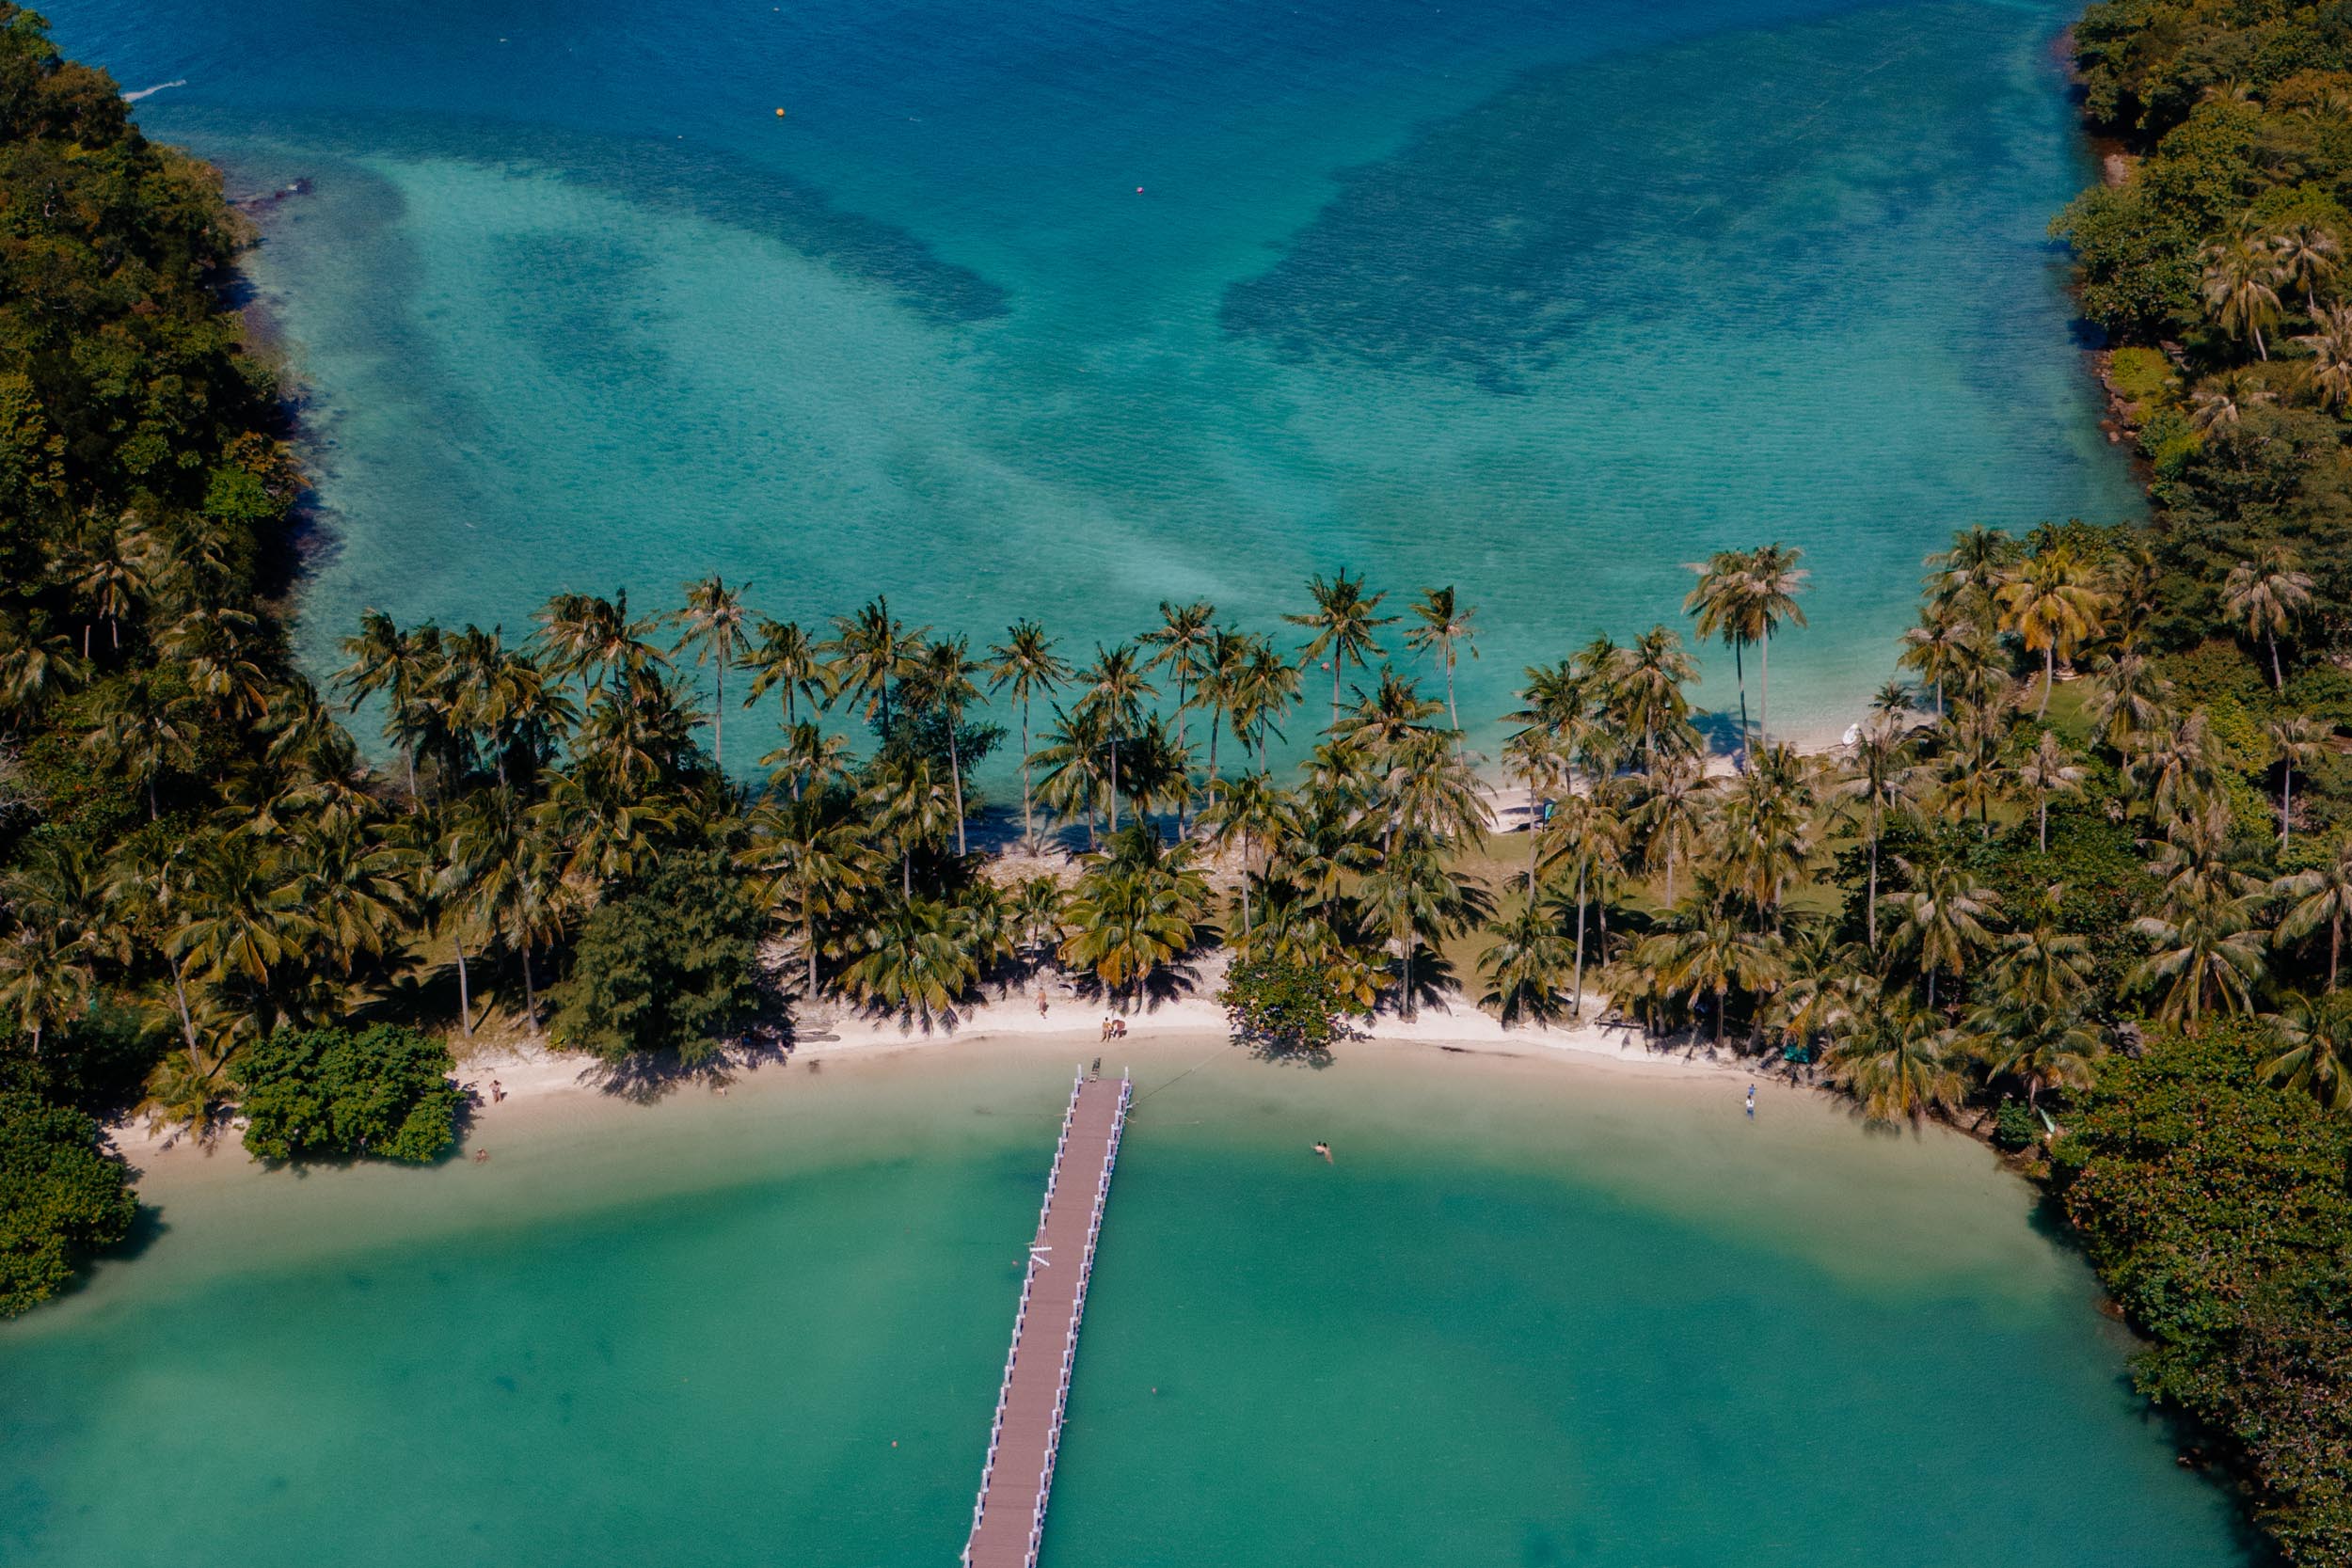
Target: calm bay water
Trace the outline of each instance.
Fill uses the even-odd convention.
[[[1299,605],[1305,577],[1347,564],[1399,591],[1451,580],[1484,610],[1484,657],[1463,673],[1467,711],[1499,714],[1523,663],[1676,615],[1691,558],[1775,536],[1805,547],[1818,572],[1813,626],[1772,660],[1784,720],[1836,729],[1885,675],[1923,554],[1958,524],[2124,515],[2138,506],[2123,462],[2099,436],[2043,224],[2086,174],[2051,53],[2066,3],[1851,6],[1824,0],[1007,4],[810,0],[648,7],[518,0],[389,8],[300,0],[62,0],[59,39],[137,87],[185,79],[140,103],[145,124],[224,161],[244,191],[309,177],[316,190],[272,209],[252,273],[312,391],[325,545],[302,602],[301,648],[323,670],[360,609],[522,626],[550,591],[630,587],[635,604],[670,605],[682,578],[722,570],[775,614],[819,618],[885,590],[905,615],[984,637],[1034,613],[1083,650],[1143,627],[1162,597],[1201,595],[1257,626]],[[1718,660],[1704,696],[1728,708],[1731,672]]]
[[[1772,1089],[1751,1123],[1734,1085],[1663,1084],[1613,1069],[1373,1052],[1322,1073],[1261,1066],[1206,1042],[1135,1050],[1140,1098],[1105,1233],[1044,1558],[1055,1568],[1354,1563],[1454,1568],[1524,1563],[2206,1568],[2241,1561],[2221,1495],[2181,1470],[2122,1380],[2122,1337],[2094,1313],[2085,1271],[2027,1224],[2031,1195],[1963,1140],[1867,1135],[1831,1105]],[[23,1568],[308,1568],[316,1563],[938,1565],[960,1547],[1067,1067],[1051,1048],[984,1046],[755,1081],[730,1100],[602,1109],[569,1126],[488,1130],[492,1164],[267,1177],[193,1161],[151,1180],[167,1229],[141,1259],[104,1269],[90,1289],[0,1332],[0,1556]]]

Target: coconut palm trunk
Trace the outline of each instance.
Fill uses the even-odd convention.
[[[1025,697],[1021,706],[1021,730],[1024,847],[1034,851],[1036,841],[1034,828],[1031,787],[1030,732],[1030,704]]]
[[[469,1040],[474,1030],[470,1004],[469,982],[466,956],[460,936],[453,929],[452,940],[456,960],[458,980],[460,990],[461,1022],[464,1037]]]
[[[2045,680],[2041,701],[2037,710],[2037,721],[2045,718],[2055,683],[2055,667],[2056,644],[2054,640],[2045,644]]]
[[[968,854],[965,823],[961,785],[960,752],[957,741],[957,715],[950,709],[948,716],[948,735],[953,800],[955,811],[958,854],[961,859]]]
[[[1581,1021],[1587,900],[1586,874],[1589,857],[1579,856],[1576,892],[1577,907],[1577,930],[1574,967],[1574,999],[1572,1004],[1571,1016]]]
[[[183,968],[177,958],[170,956],[167,951],[167,956],[172,974],[174,994],[186,1046],[192,1055],[198,1051],[198,1042],[185,992]]]

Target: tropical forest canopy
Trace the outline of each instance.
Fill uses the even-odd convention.
[[[242,233],[210,170],[141,138],[105,78],[57,58],[36,18],[0,7],[0,1307],[28,1307],[131,1226],[132,1199],[93,1118],[130,1114],[203,1140],[234,1124],[266,1159],[442,1157],[460,1109],[450,1067],[478,1030],[533,1036],[626,1070],[688,1070],[844,1009],[933,1019],[1055,981],[1123,1007],[1215,987],[1239,1035],[1269,1052],[1338,1052],[1375,1017],[1480,1006],[1518,1027],[1613,1013],[1676,1048],[1744,1056],[1850,1095],[1865,1117],[1980,1127],[2051,1183],[2119,1301],[2152,1338],[2142,1386],[2212,1431],[2215,1456],[2295,1560],[2343,1561],[2348,1534],[2344,1187],[2352,1101],[2352,1012],[2341,990],[2352,906],[2352,578],[2344,578],[2342,412],[2352,388],[2352,319],[2338,303],[2334,11],[2107,5],[2081,31],[2090,113],[2128,143],[2128,175],[2059,220],[2083,258],[2085,304],[2122,342],[2112,373],[2153,471],[2153,524],[1966,528],[1925,565],[1920,612],[1847,745],[1808,755],[1772,730],[1770,651],[1804,627],[1812,564],[1775,544],[1695,562],[1689,600],[1626,641],[1603,635],[1528,671],[1499,756],[1469,754],[1452,677],[1477,647],[1476,608],[1453,588],[1318,576],[1281,625],[1237,626],[1206,603],[1170,603],[1129,641],[1078,649],[1027,619],[978,635],[904,623],[883,592],[815,626],[774,620],[715,569],[665,615],[583,592],[556,595],[524,635],[364,616],[324,690],[293,667],[264,594],[301,487],[274,390],[215,293]],[[1707,705],[1740,741],[1726,757],[1703,739],[1689,639],[1728,642],[1736,677]],[[1019,797],[984,800],[973,771],[1005,750]],[[379,726],[392,765],[367,767],[343,723]]]

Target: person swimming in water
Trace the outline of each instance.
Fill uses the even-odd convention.
[[[1317,1141],[1311,1147],[1314,1153],[1324,1158],[1327,1164],[1336,1164],[1328,1142]]]

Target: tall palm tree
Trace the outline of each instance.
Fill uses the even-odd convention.
[[[1880,852],[1887,819],[1911,802],[1906,784],[1915,752],[1910,740],[1889,724],[1867,725],[1859,735],[1848,757],[1845,775],[1836,789],[1861,832],[1867,854],[1866,904],[1866,934],[1869,952],[1877,953]]]
[[[1994,940],[1986,923],[1999,910],[1999,897],[1961,863],[1946,859],[1923,867],[1896,857],[1912,887],[1894,900],[1901,913],[1894,937],[1899,948],[1911,954],[1927,983],[1927,1006],[1935,1008],[1938,975],[1947,974],[1957,979],[1963,975],[1974,957]]]
[[[461,894],[464,914],[501,940],[518,960],[523,986],[526,1025],[534,1036],[540,1029],[532,951],[560,939],[564,914],[554,856],[542,835],[542,825],[513,788],[501,786],[472,793],[457,807],[445,844],[444,887]]]
[[[737,663],[748,634],[750,616],[741,598],[749,584],[730,589],[717,573],[684,585],[684,604],[671,618],[680,630],[672,653],[693,647],[697,668],[707,661],[714,665],[715,699],[711,714],[714,767],[723,774],[724,675],[728,668]]]
[[[416,882],[415,856],[348,817],[323,817],[297,830],[289,844],[286,858],[289,903],[299,915],[295,923],[304,940],[322,943],[344,978],[351,978],[362,955],[380,959],[408,930],[414,908],[410,893]]]
[[[2328,727],[2306,716],[2298,715],[2271,721],[2265,730],[2278,754],[2281,772],[2280,809],[2280,844],[2282,856],[2291,845],[2292,785],[2296,768],[2307,768],[2324,748],[2328,735]]]
[[[1572,942],[1532,888],[1514,911],[1492,922],[1486,928],[1493,939],[1481,953],[1480,970],[1489,984],[1481,1005],[1494,1008],[1506,1027],[1524,1017],[1545,1022],[1558,1014],[1565,979],[1575,959]]]
[[[2333,281],[2342,261],[2342,247],[2334,232],[2323,226],[2305,221],[2288,224],[2269,236],[2266,243],[2278,284],[2303,292],[2306,315],[2318,316],[2317,294]]]
[[[2311,349],[2312,355],[2304,374],[2323,409],[2337,411],[2352,401],[2352,306],[2337,303],[2320,307],[2313,314],[2314,332],[2296,338],[2296,341]]]
[[[211,837],[194,847],[188,875],[181,890],[176,920],[164,941],[167,956],[184,962],[209,983],[234,982],[267,996],[277,971],[294,957],[298,896],[278,876],[250,834],[234,832]]]
[[[1228,716],[1233,731],[1245,746],[1246,758],[1252,758],[1261,773],[1271,768],[1267,750],[1268,737],[1282,737],[1281,722],[1299,697],[1301,682],[1299,670],[1278,654],[1269,641],[1253,639],[1236,690],[1229,704]]]
[[[1156,689],[1145,678],[1146,667],[1133,645],[1124,643],[1110,649],[1098,644],[1096,661],[1074,677],[1084,692],[1079,704],[1101,717],[1108,757],[1108,799],[1110,832],[1118,833],[1120,795],[1119,765],[1121,747],[1141,719],[1144,699],[1156,695]]]
[[[1898,998],[1888,998],[1882,1005],[1860,1011],[1850,1029],[1833,1043],[1828,1059],[1832,1069],[1860,1100],[1866,1115],[1877,1121],[1909,1120],[1915,1123],[1929,1112],[1960,1104],[1965,1088],[1956,1063],[1957,1052],[1951,1033],[1938,1022],[1931,1006],[1924,1011]]]
[[[1772,635],[1784,622],[1802,627],[1808,623],[1795,596],[1804,591],[1811,574],[1798,565],[1803,550],[1774,543],[1758,549],[1751,556],[1750,583],[1745,594],[1746,616],[1756,628],[1759,656],[1758,745],[1769,750],[1769,652]]]
[[[960,761],[960,732],[966,706],[981,696],[973,676],[982,673],[982,666],[970,657],[967,640],[959,635],[929,641],[914,653],[906,683],[920,705],[939,709],[946,721],[958,856],[968,854]]]
[[[91,949],[87,942],[43,921],[23,924],[0,938],[0,1006],[28,1037],[30,1054],[39,1060],[45,1032],[79,1021],[87,1012],[97,989],[90,964]]]
[[[2239,562],[2231,569],[2223,587],[2223,605],[2238,627],[2250,638],[2259,637],[2265,642],[2273,671],[2275,689],[2283,690],[2283,673],[2277,641],[2279,634],[2290,631],[2312,601],[2313,578],[2297,568],[2295,557],[2282,545],[2265,545],[2251,561]]]
[[[1955,531],[1949,548],[1926,557],[1927,617],[1982,623],[1992,619],[1996,593],[2009,577],[2021,551],[2017,538],[1998,529],[1979,524]]]
[[[1246,678],[1254,639],[1228,628],[1215,628],[1200,654],[1200,672],[1192,697],[1193,704],[1210,708],[1207,761],[1211,787],[1220,776],[1216,752],[1220,733]]]
[[[818,646],[830,662],[830,685],[836,694],[864,704],[866,718],[889,728],[892,687],[907,673],[929,627],[908,627],[890,615],[886,596],[878,596],[850,616],[834,618],[834,636]]]
[[[2159,912],[2134,920],[2133,927],[2154,950],[2134,973],[2135,985],[2165,987],[2157,1015],[2169,1022],[2185,1022],[2192,1029],[2208,1007],[2249,1013],[2253,1009],[2253,991],[2265,971],[2262,935],[2252,928],[2252,897],[2211,891],[2167,897]]]
[[[2071,760],[2071,755],[2054,731],[2043,729],[2033,751],[2017,766],[2018,782],[2035,802],[2039,850],[2048,852],[2047,816],[2049,800],[2053,795],[2078,795],[2085,769]]]
[[[1636,951],[1641,963],[1654,971],[1668,993],[1697,998],[1702,991],[1710,997],[1715,1048],[1724,1046],[1729,998],[1733,990],[1758,990],[1773,982],[1782,965],[1778,944],[1771,938],[1750,930],[1731,913],[1714,888],[1697,888],[1673,916],[1667,928],[1644,940]]]
[[[1408,608],[1419,624],[1406,632],[1406,647],[1419,653],[1438,655],[1445,676],[1446,705],[1450,726],[1459,738],[1462,729],[1455,699],[1455,672],[1459,652],[1467,650],[1473,658],[1479,657],[1475,644],[1475,608],[1461,603],[1454,585],[1422,589],[1421,597]]]
[[[1663,901],[1670,909],[1677,902],[1676,886],[1678,864],[1689,860],[1703,840],[1712,797],[1710,783],[1701,768],[1688,759],[1666,758],[1655,763],[1640,781],[1638,800],[1629,816],[1629,824],[1640,834],[1645,866],[1664,871]]]
[[[1220,852],[1238,851],[1242,874],[1241,897],[1244,934],[1250,930],[1249,879],[1253,851],[1279,840],[1294,819],[1285,793],[1263,773],[1246,772],[1232,780],[1212,780],[1209,805],[1202,817],[1212,847]]]
[[[802,1002],[812,1003],[818,993],[823,928],[844,920],[860,906],[873,881],[869,858],[860,842],[864,824],[852,814],[836,810],[820,799],[808,799],[787,807],[765,801],[750,815],[751,836],[741,862],[755,874],[758,899],[772,918],[787,927],[800,941],[804,973]]]
[[[2035,551],[1997,593],[2004,630],[2016,634],[2026,650],[2044,656],[2044,682],[2037,717],[2046,716],[2058,663],[2100,635],[2108,603],[2097,567],[2068,544],[2058,541]]]
[[[84,738],[84,749],[143,793],[152,821],[159,816],[156,784],[165,774],[183,771],[195,764],[197,734],[189,699],[147,669],[133,669],[98,689],[96,725]]]
[[[1119,998],[1123,1011],[1133,994],[1162,966],[1191,949],[1201,937],[1200,923],[1208,903],[1207,881],[1194,866],[1192,845],[1162,846],[1154,830],[1140,822],[1114,837],[1109,854],[1095,857],[1068,897],[1065,910],[1073,932],[1059,949],[1062,960],[1090,969]]]
[[[743,705],[748,710],[771,689],[778,689],[783,708],[783,727],[788,733],[797,722],[797,699],[802,696],[819,704],[830,697],[822,678],[822,664],[816,643],[797,622],[779,622],[761,616],[756,640],[744,659],[755,674]]]
[[[2133,736],[2170,728],[2166,706],[2172,689],[2145,655],[2134,649],[2098,660],[2093,673],[2093,694],[2085,710],[2109,747],[2120,752],[2127,749]]]
[[[1419,992],[1416,983],[1417,959],[1425,937],[1441,939],[1485,914],[1486,895],[1466,876],[1450,868],[1441,843],[1426,833],[1416,832],[1400,836],[1362,879],[1359,895],[1363,905],[1388,935],[1401,965],[1401,1011],[1408,1021],[1417,1016]]]
[[[1066,822],[1084,820],[1089,852],[1097,847],[1097,824],[1106,785],[1109,745],[1104,716],[1099,709],[1083,704],[1068,712],[1057,705],[1054,710],[1055,723],[1047,729],[1031,758],[1042,770],[1037,781],[1038,794],[1049,810]]]
[[[359,632],[342,641],[342,651],[349,661],[333,678],[348,694],[353,712],[368,698],[382,693],[390,712],[386,728],[402,751],[412,808],[421,802],[416,772],[417,746],[428,728],[420,710],[437,658],[437,634],[429,649],[419,637],[402,632],[389,616],[372,608],[362,612]]]
[[[832,780],[849,777],[853,761],[847,738],[826,734],[813,721],[802,721],[789,726],[784,744],[760,758],[760,765],[771,768],[771,787],[787,780],[790,796],[797,802],[806,792],[821,790]]]
[[[2275,286],[2279,276],[2274,259],[2246,243],[2216,244],[2208,245],[2201,255],[2202,295],[2217,323],[2236,337],[2251,339],[2262,359],[2267,359],[2264,330],[2279,322],[2281,307]]]
[[[2308,1094],[2324,1110],[2338,1117],[2352,1113],[2352,1012],[2336,1000],[2314,1005],[2299,997],[2292,998],[2282,1015],[2272,1021],[2281,1048],[2265,1064],[2265,1074],[2283,1086]]]
[[[2334,857],[2321,865],[2281,877],[2271,884],[2271,894],[2288,902],[2276,937],[2282,942],[2302,940],[2324,925],[2329,932],[2328,990],[2332,993],[2337,988],[2344,932],[2347,923],[2352,921],[2352,840],[2340,845]]]
[[[1679,633],[1661,624],[1641,634],[1601,674],[1610,687],[1610,702],[1629,730],[1641,736],[1640,754],[1645,766],[1655,767],[1661,747],[1669,736],[1684,743],[1673,747],[1678,753],[1692,750],[1688,721],[1690,704],[1683,689],[1699,678],[1697,665],[1683,649]]]
[[[1308,586],[1315,608],[1308,614],[1284,614],[1286,623],[1312,629],[1313,635],[1301,650],[1299,662],[1301,669],[1326,657],[1332,673],[1331,721],[1336,724],[1340,717],[1342,683],[1350,662],[1361,667],[1379,652],[1376,628],[1393,623],[1398,617],[1376,615],[1387,591],[1365,595],[1363,577],[1351,578],[1343,567],[1330,583],[1317,574]]]
[[[1694,617],[1696,632],[1701,639],[1720,638],[1734,653],[1735,675],[1740,706],[1740,739],[1744,746],[1748,730],[1743,655],[1754,635],[1750,588],[1756,558],[1750,551],[1717,551],[1705,562],[1684,563],[1699,579],[1684,599],[1682,612]]]
[[[1182,747],[1186,739],[1185,721],[1190,704],[1190,691],[1206,671],[1205,657],[1216,636],[1211,625],[1216,613],[1213,606],[1202,600],[1180,606],[1165,599],[1160,603],[1161,626],[1142,634],[1136,641],[1154,649],[1146,670],[1168,669],[1175,677],[1177,691],[1177,744]]]
[[[916,849],[943,842],[953,818],[949,789],[935,779],[930,760],[924,757],[885,753],[870,766],[863,799],[879,834],[895,848],[901,864],[901,898],[913,899],[912,857]]]
[[[1561,891],[1575,907],[1573,979],[1570,1016],[1581,1018],[1586,946],[1586,919],[1589,901],[1596,882],[1620,863],[1626,848],[1628,826],[1609,792],[1598,788],[1562,799],[1548,830],[1555,860],[1570,867],[1570,887]]]
[[[1008,688],[1020,707],[1024,835],[1024,844],[1034,848],[1036,841],[1032,808],[1030,720],[1031,703],[1037,696],[1050,697],[1073,674],[1072,667],[1053,651],[1057,644],[1036,621],[1021,620],[1009,626],[1004,642],[992,645],[986,669],[992,693]]]
[[[933,1015],[950,1010],[977,979],[977,967],[959,940],[955,913],[948,906],[934,900],[905,895],[885,904],[857,936],[858,956],[842,975],[852,992],[867,1002],[919,1016],[928,1025]]]
[[[131,616],[151,590],[148,544],[143,530],[129,517],[110,524],[98,524],[89,530],[70,584],[93,619],[103,619],[109,626],[111,649],[120,648],[120,623]],[[85,660],[90,656],[89,625],[86,623],[82,653]]]

